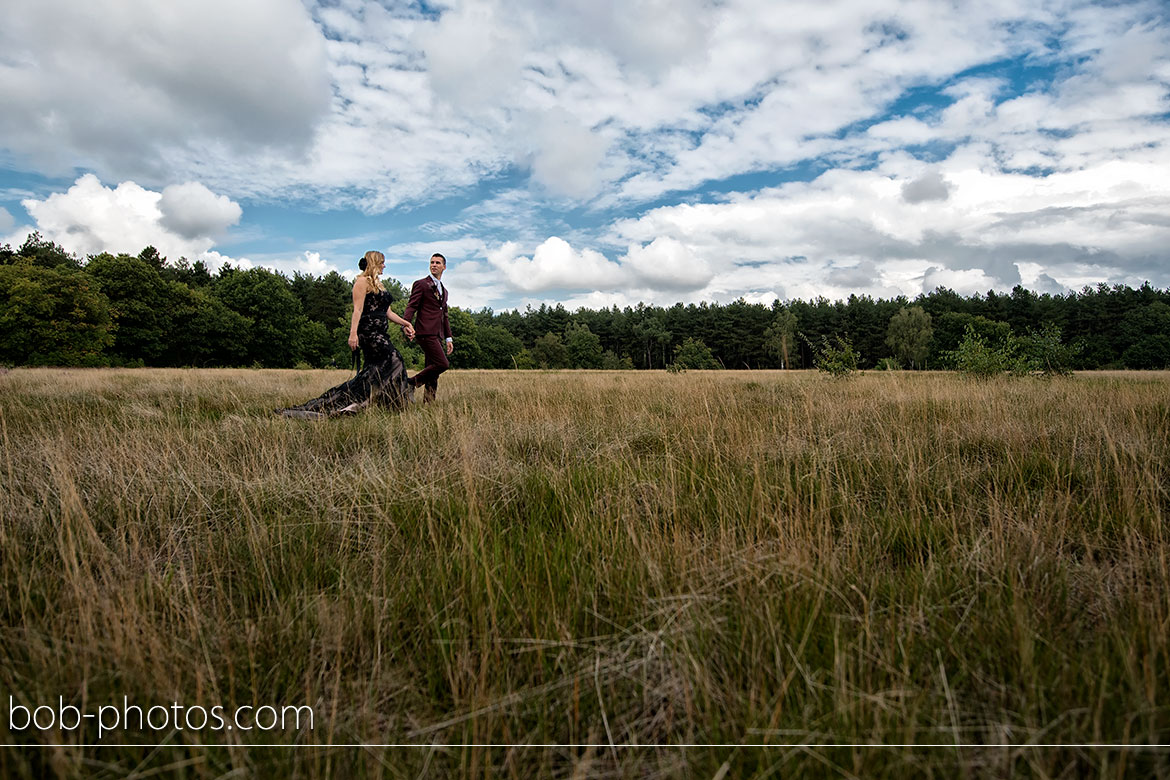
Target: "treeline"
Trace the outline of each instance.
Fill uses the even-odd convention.
[[[1077,369],[1118,368],[1155,369],[1170,367],[1170,292],[1146,284],[1136,289],[1102,284],[1065,295],[1037,294],[1018,285],[1010,293],[962,296],[943,287],[915,298],[876,299],[859,295],[836,301],[708,304],[567,310],[561,305],[506,312],[450,310],[456,347],[451,364],[457,368],[808,368],[825,340],[844,338],[859,355],[859,367],[948,368],[953,352],[969,331],[992,344],[1040,332],[1059,335]],[[169,262],[150,246],[136,256],[104,253],[82,261],[34,232],[19,249],[0,245],[0,362],[18,365],[107,365],[315,367],[347,366],[351,280],[336,274],[286,276],[263,269],[208,268],[201,262]],[[392,327],[391,333],[410,366],[421,367],[422,354]],[[405,306],[405,289],[395,280],[387,280],[400,314]]]

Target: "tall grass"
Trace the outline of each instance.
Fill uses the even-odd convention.
[[[229,773],[274,776],[785,776],[1168,776],[1170,761],[1162,750],[1031,746],[1088,743],[1151,745],[1170,741],[1170,590],[1165,527],[1170,501],[1170,378],[1165,374],[1081,375],[1069,380],[969,383],[951,375],[891,372],[836,383],[804,372],[450,372],[435,405],[314,423],[276,419],[270,409],[305,400],[344,375],[318,371],[16,370],[0,377],[0,584],[0,703],[56,704],[58,695],[84,709],[114,702],[313,706],[316,728],[297,732],[118,732],[93,749],[93,732],[7,732],[7,742],[53,746],[0,749],[4,775],[217,777]],[[434,749],[313,747],[344,743],[437,745]],[[242,746],[254,742],[301,745],[295,751]],[[842,747],[909,743],[960,747]]]

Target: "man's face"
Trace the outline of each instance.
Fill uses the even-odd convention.
[[[444,260],[438,257],[432,257],[430,260],[430,273],[437,278],[441,278],[442,273],[445,269],[445,264]]]

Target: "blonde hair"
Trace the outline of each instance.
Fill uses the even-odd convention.
[[[366,278],[367,293],[368,292],[385,290],[377,276],[384,267],[385,259],[383,253],[375,250],[371,250],[365,253],[364,258],[366,265],[364,270],[361,276]]]

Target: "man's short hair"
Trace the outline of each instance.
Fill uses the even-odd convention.
[[[445,266],[446,264],[446,260],[445,256],[440,253],[435,252],[431,257],[432,259],[436,257],[440,258],[443,262]]]

